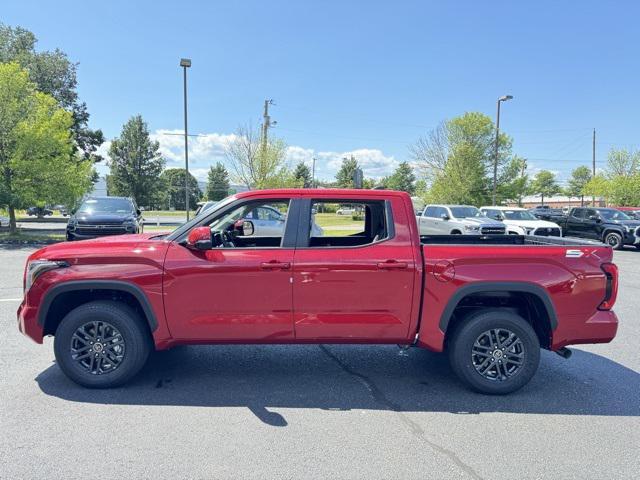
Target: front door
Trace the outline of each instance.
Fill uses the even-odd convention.
[[[394,229],[389,202],[372,198],[355,199],[352,204],[356,212],[348,221],[332,213],[315,214],[313,220],[308,218],[300,223],[306,227],[300,229],[294,264],[293,282],[295,335],[297,340],[349,342],[357,341],[402,342],[407,339],[411,320],[417,312],[412,311],[414,288],[419,275],[406,217],[414,212],[406,212],[400,198],[394,206],[393,215],[403,215],[402,227]],[[337,204],[347,204],[345,198],[337,201],[313,201],[310,212],[331,212]],[[309,227],[312,221],[322,227],[323,231],[314,235]]]
[[[165,310],[170,331],[174,339],[204,342],[275,342],[293,340],[292,295],[291,277],[294,253],[293,245],[286,247],[284,240],[288,230],[285,221],[280,229],[261,233],[256,227],[254,234],[244,238],[236,233],[238,220],[246,219],[255,208],[266,207],[282,213],[283,218],[287,218],[289,200],[278,200],[232,204],[225,210],[206,220],[205,224],[211,227],[214,238],[223,239],[222,243],[204,251],[194,250],[175,242],[169,248],[165,262],[164,290]]]

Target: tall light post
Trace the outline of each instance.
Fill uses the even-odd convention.
[[[496,132],[495,144],[494,149],[493,184],[492,201],[492,205],[496,206],[497,180],[498,157],[499,143],[499,138],[500,116],[500,106],[501,102],[507,101],[513,99],[513,95],[506,95],[499,98],[497,102]]]
[[[184,103],[184,133],[185,155],[185,197],[186,219],[189,222],[189,177],[188,154],[188,131],[187,108],[187,68],[191,68],[191,60],[183,57],[180,61],[180,66],[183,67],[183,81]]]

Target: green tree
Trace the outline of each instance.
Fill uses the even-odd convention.
[[[8,209],[10,221],[10,232],[16,232],[15,209],[35,204],[57,203],[72,204],[90,188],[93,170],[90,162],[75,158],[71,130],[73,119],[71,114],[60,107],[54,98],[36,90],[36,85],[30,81],[28,73],[16,63],[0,63],[0,205]]]
[[[611,149],[608,154],[607,165],[607,173],[609,177],[626,176],[631,176],[640,173],[640,151],[632,151],[625,149]]]
[[[168,208],[174,208],[177,210],[186,210],[185,197],[185,169],[181,168],[172,168],[162,172],[160,178],[165,187],[166,194],[165,201]],[[189,204],[190,210],[194,210],[198,201],[202,198],[202,193],[199,187],[197,179],[189,172],[188,182],[189,196]]]
[[[412,168],[407,161],[402,161],[391,176],[385,179],[384,183],[386,188],[394,190],[404,191],[412,195],[415,193],[415,186],[416,178]]]
[[[293,176],[301,183],[303,188],[311,188],[313,180],[311,172],[308,166],[301,160],[296,166],[293,172]]]
[[[566,191],[569,196],[574,197],[581,197],[581,205],[584,205],[584,193],[585,187],[592,178],[592,172],[587,166],[580,166],[572,171]]]
[[[71,62],[66,54],[59,50],[37,52],[35,48],[37,39],[33,33],[21,27],[13,28],[0,23],[0,63],[15,62],[27,70],[31,81],[35,83],[37,90],[50,95],[57,100],[59,106],[71,112],[73,121],[71,129],[76,145],[83,154],[79,157],[73,149],[70,153],[74,159],[91,159],[95,161],[102,160],[95,153],[96,149],[105,141],[101,131],[88,129],[89,114],[85,103],[80,102],[77,91],[77,64]]]
[[[482,204],[489,202],[491,195],[495,140],[495,128],[491,118],[479,112],[468,112],[463,115],[447,121],[418,141],[410,150],[413,159],[421,173],[431,185],[427,198],[434,202]],[[500,133],[498,140],[498,154],[499,178],[505,178],[501,173],[511,158],[511,140],[505,133]]]
[[[531,185],[531,192],[535,195],[541,195],[541,202],[544,206],[544,196],[548,197],[558,193],[562,190],[556,180],[555,174],[547,170],[540,170],[535,176]]]
[[[211,166],[208,175],[208,180],[206,190],[207,199],[211,201],[219,201],[229,195],[230,185],[228,172],[223,164],[218,161],[215,166]]]
[[[530,186],[529,176],[526,172],[527,168],[527,160],[515,155],[504,167],[499,178],[497,189],[497,196],[500,203],[516,201],[520,206],[522,203],[522,198],[528,193]]]
[[[162,198],[164,191],[160,175],[165,165],[165,161],[159,153],[159,145],[157,141],[152,141],[149,135],[148,128],[141,116],[137,115],[131,118],[123,127],[120,137],[113,140],[109,150],[110,163],[109,194],[113,195],[133,197],[140,206],[151,206],[157,204]]]
[[[233,179],[251,189],[297,187],[301,186],[300,182],[294,177],[286,162],[286,145],[281,139],[271,139],[265,145],[261,140],[259,133],[249,125],[239,127],[233,139],[226,148],[226,158],[231,166]]]
[[[343,158],[341,166],[336,175],[336,179],[335,183],[337,188],[356,188],[353,180],[354,174],[359,165],[356,159],[352,155],[348,158]]]

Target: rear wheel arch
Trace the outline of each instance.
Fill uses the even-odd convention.
[[[534,329],[539,339],[540,345],[546,348],[550,348],[552,332],[556,329],[558,322],[554,306],[546,290],[540,286],[524,282],[483,282],[467,285],[460,288],[449,300],[440,318],[439,325],[440,330],[445,334],[445,342],[459,325],[464,324],[466,319],[471,315],[481,310],[498,308],[512,311],[525,319]]]
[[[104,280],[90,280],[88,281],[70,281],[55,285],[48,290],[40,306],[38,316],[38,324],[42,326],[44,335],[54,335],[62,319],[70,312],[81,305],[98,300],[113,300],[126,305],[133,309],[143,321],[151,334],[158,328],[157,319],[146,295],[139,287],[129,282]]]

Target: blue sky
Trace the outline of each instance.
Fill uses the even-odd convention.
[[[272,132],[290,144],[290,160],[317,158],[319,178],[331,178],[342,156],[353,151],[370,177],[388,174],[398,162],[409,159],[408,146],[443,120],[470,111],[480,111],[494,117],[497,97],[512,93],[514,100],[503,105],[500,127],[514,138],[514,152],[529,159],[531,169],[549,168],[565,178],[574,167],[591,162],[591,129],[598,129],[597,162],[602,167],[610,147],[640,148],[640,52],[639,3],[635,1],[371,1],[136,1],[87,2],[10,0],[2,3],[0,22],[26,27],[38,35],[40,49],[60,48],[79,64],[79,91],[91,114],[91,125],[112,139],[131,115],[141,113],[160,142],[171,166],[183,165],[180,137],[161,134],[182,129],[182,72],[178,65],[181,56],[191,57],[194,65],[189,71],[190,132],[209,135],[192,139],[192,168],[201,177],[211,162],[222,159],[224,143],[241,123],[259,124],[263,99],[273,97],[272,117],[279,123]]]

